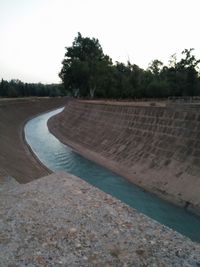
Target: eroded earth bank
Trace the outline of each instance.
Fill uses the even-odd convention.
[[[158,195],[175,203],[186,207],[196,213],[200,214],[200,115],[199,106],[190,104],[165,104],[152,106],[147,104],[144,105],[138,104],[104,102],[80,101],[70,101],[63,112],[54,117],[49,120],[48,124],[50,131],[64,143],[69,145],[76,150],[82,155],[103,165],[125,177],[136,184]]]

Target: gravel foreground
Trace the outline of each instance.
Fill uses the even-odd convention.
[[[160,224],[133,209],[75,176],[63,172],[54,174],[25,184],[17,184],[9,178],[6,185],[1,187],[0,194],[0,267],[37,266],[85,266],[109,267],[113,266],[130,267],[141,267],[150,266],[154,267],[185,266],[200,266],[200,245]]]

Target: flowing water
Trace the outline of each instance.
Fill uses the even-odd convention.
[[[160,199],[154,195],[143,190],[127,181],[122,177],[108,170],[93,162],[86,159],[75,152],[67,146],[63,144],[50,133],[47,126],[48,119],[62,111],[64,109],[57,109],[57,110],[41,115],[29,121],[25,126],[25,136],[26,140],[35,154],[36,154],[40,161],[53,171],[64,170],[83,179],[89,183],[99,188],[105,192],[119,199],[125,203],[143,213],[165,225],[189,237],[194,241],[200,242],[200,218],[188,212],[182,208],[177,207],[167,202]]]

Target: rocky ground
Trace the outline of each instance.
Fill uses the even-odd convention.
[[[152,220],[110,196],[93,187],[77,177],[64,173],[58,173],[21,185],[15,182],[12,178],[8,178],[2,185],[0,193],[0,267],[49,266],[75,266],[89,266],[108,267],[115,266],[128,267],[132,266],[136,267],[155,266],[161,267],[200,266],[200,245],[192,242],[187,238]]]
[[[48,174],[49,170],[38,161],[29,150],[24,141],[23,134],[23,129],[25,122],[29,120],[32,117],[44,112],[57,108],[66,104],[67,100],[66,98],[33,98],[5,99],[0,99],[0,166],[0,182],[3,176],[12,176],[16,178],[20,182],[24,183],[32,180],[36,178],[41,177]]]

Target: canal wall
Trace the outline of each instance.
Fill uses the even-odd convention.
[[[0,99],[0,183],[4,178],[2,177],[12,176],[16,178],[20,183],[25,183],[48,174],[50,171],[42,164],[39,161],[36,157],[30,150],[26,144],[24,137],[24,126],[27,121],[35,116],[40,114],[65,105],[67,101],[67,98],[55,97],[56,98],[45,97],[41,98],[37,97],[30,97],[26,98],[12,98],[6,99],[4,98]]]
[[[175,203],[184,206],[188,209],[196,213],[200,214],[200,111],[198,106],[184,105],[150,105],[115,103],[103,103],[88,101],[70,101],[62,113],[50,119],[48,123],[51,132],[59,138],[64,143],[69,145],[84,156],[104,166],[125,177],[141,187]]]
[[[153,266],[157,267],[170,266],[176,267],[183,266],[199,267],[200,263],[200,245],[164,226],[131,208],[120,201],[94,187],[77,177],[64,173],[54,173],[49,176],[38,179],[26,184],[15,183],[13,179],[6,180],[4,189],[0,191],[0,206],[1,222],[0,245],[0,266],[4,267],[19,266],[72,266],[76,267],[83,266],[88,267],[103,266],[110,267],[114,266],[125,267]]]

